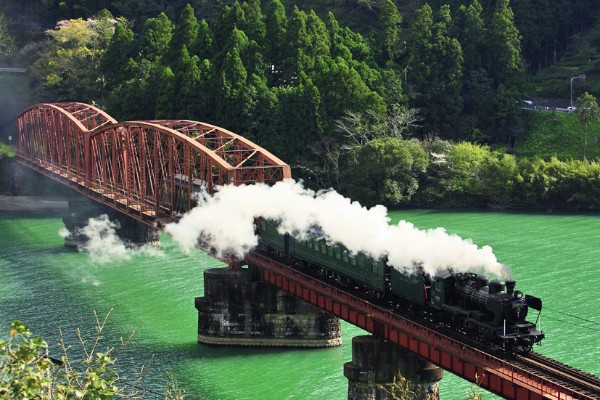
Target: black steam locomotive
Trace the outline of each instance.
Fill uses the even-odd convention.
[[[541,312],[542,304],[541,299],[523,293],[519,290],[515,290],[516,282],[510,279],[503,283],[497,280],[488,281],[486,277],[473,273],[458,273],[450,269],[440,270],[434,277],[426,273],[417,265],[410,271],[399,270],[389,265],[385,259],[375,259],[363,253],[353,254],[340,244],[329,244],[317,234],[307,239],[299,240],[288,234],[279,234],[277,222],[258,217],[255,223],[259,241],[258,250],[277,256],[300,267],[336,280],[339,284],[358,289],[387,304],[392,304],[400,310],[406,310],[441,327],[454,331],[486,344],[497,347],[508,353],[531,351],[533,344],[538,343],[544,338],[544,333],[537,329],[536,324],[526,321],[529,307]]]

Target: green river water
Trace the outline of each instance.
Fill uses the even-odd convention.
[[[57,348],[59,326],[63,330],[66,341],[76,346],[75,329],[79,327],[86,337],[94,337],[94,310],[103,318],[112,308],[103,346],[118,345],[119,339],[137,329],[131,345],[118,354],[118,367],[131,377],[145,361],[152,359],[149,373],[141,383],[149,390],[147,398],[160,398],[166,371],[172,372],[188,392],[188,398],[253,400],[258,399],[346,399],[347,382],[343,375],[343,363],[351,360],[351,338],[365,332],[343,322],[343,346],[329,349],[309,350],[236,348],[199,346],[197,342],[197,317],[193,299],[203,293],[203,270],[223,265],[198,250],[185,255],[167,235],[161,235],[161,254],[138,253],[125,260],[114,256],[109,263],[99,263],[86,254],[65,248],[58,232],[63,227],[60,214],[31,214],[1,212],[0,217],[0,334],[5,336],[11,321],[19,318],[50,343],[52,354],[59,355]],[[424,229],[442,226],[448,231],[473,240],[477,245],[491,245],[499,261],[510,266],[519,289],[542,298],[545,306],[541,320],[546,339],[536,351],[600,376],[600,216],[486,212],[443,212],[419,210],[390,213],[393,220],[405,219]],[[471,384],[447,373],[440,388],[443,399],[463,399]]]

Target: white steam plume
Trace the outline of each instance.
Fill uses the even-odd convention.
[[[134,256],[141,253],[153,256],[160,256],[164,253],[150,246],[134,247],[125,242],[115,233],[119,226],[117,222],[110,221],[108,215],[104,214],[95,218],[89,218],[86,226],[78,230],[75,234],[83,234],[88,240],[78,245],[78,249],[89,254],[94,262],[103,264],[116,261],[126,261],[130,259]],[[59,236],[66,237],[72,234],[64,227],[59,233]]]
[[[390,264],[399,269],[412,270],[415,264],[421,264],[426,271],[433,274],[439,269],[451,267],[459,271],[477,271],[499,276],[507,276],[506,268],[498,262],[490,246],[478,248],[473,242],[448,233],[442,228],[419,230],[409,222],[401,221],[396,225],[390,225],[386,207],[378,206],[368,209],[333,191],[316,192],[303,188],[301,184],[290,179],[271,186],[260,184],[237,186],[228,185],[220,188],[213,196],[203,194],[199,196],[198,206],[191,210],[177,223],[166,225],[165,229],[183,248],[190,248],[196,245],[199,237],[219,255],[232,254],[240,258],[247,252],[257,245],[253,222],[257,216],[280,221],[280,232],[288,232],[299,238],[306,237],[313,226],[319,226],[328,241],[341,243],[354,253],[362,251],[376,258],[387,255]]]

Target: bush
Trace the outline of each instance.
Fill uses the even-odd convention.
[[[83,354],[81,361],[73,362],[69,356],[70,347],[63,342],[62,333],[60,346],[63,352],[62,357],[58,359],[48,357],[48,344],[40,337],[33,337],[29,328],[20,321],[13,321],[8,340],[0,340],[0,399],[100,399],[131,398],[144,398],[144,392],[138,388],[143,374],[139,373],[135,382],[130,385],[120,376],[115,365],[114,348],[110,348],[100,352],[100,342],[108,317],[101,321],[96,317],[96,336],[93,340],[85,341],[78,328],[76,332]],[[184,399],[184,391],[178,385],[174,377],[169,376],[170,384],[165,390],[165,399]],[[128,344],[133,335],[121,342],[123,348]],[[145,372],[145,365],[141,370]]]

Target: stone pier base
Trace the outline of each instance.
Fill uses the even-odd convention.
[[[65,246],[70,247],[77,247],[85,244],[89,239],[81,230],[87,225],[90,218],[96,218],[106,214],[111,222],[115,222],[117,226],[115,230],[116,235],[126,243],[139,246],[149,244],[155,246],[159,246],[159,234],[157,230],[117,211],[109,207],[87,199],[71,200],[68,203],[68,211],[63,215],[63,220],[65,227],[70,233],[65,239]]]
[[[389,342],[381,340],[373,336],[357,336],[352,339],[352,361],[344,364],[344,374],[348,380],[348,400],[384,400],[396,398],[408,398],[417,400],[434,399],[439,398],[439,382],[443,376],[443,369],[438,367],[403,349]],[[409,394],[409,398],[402,395]]]
[[[269,346],[302,347],[328,347],[341,345],[341,327],[338,319],[272,286],[254,278],[253,268],[228,269],[221,268],[204,270],[204,297],[196,298],[195,305],[198,311],[198,342],[203,344],[220,345]]]

